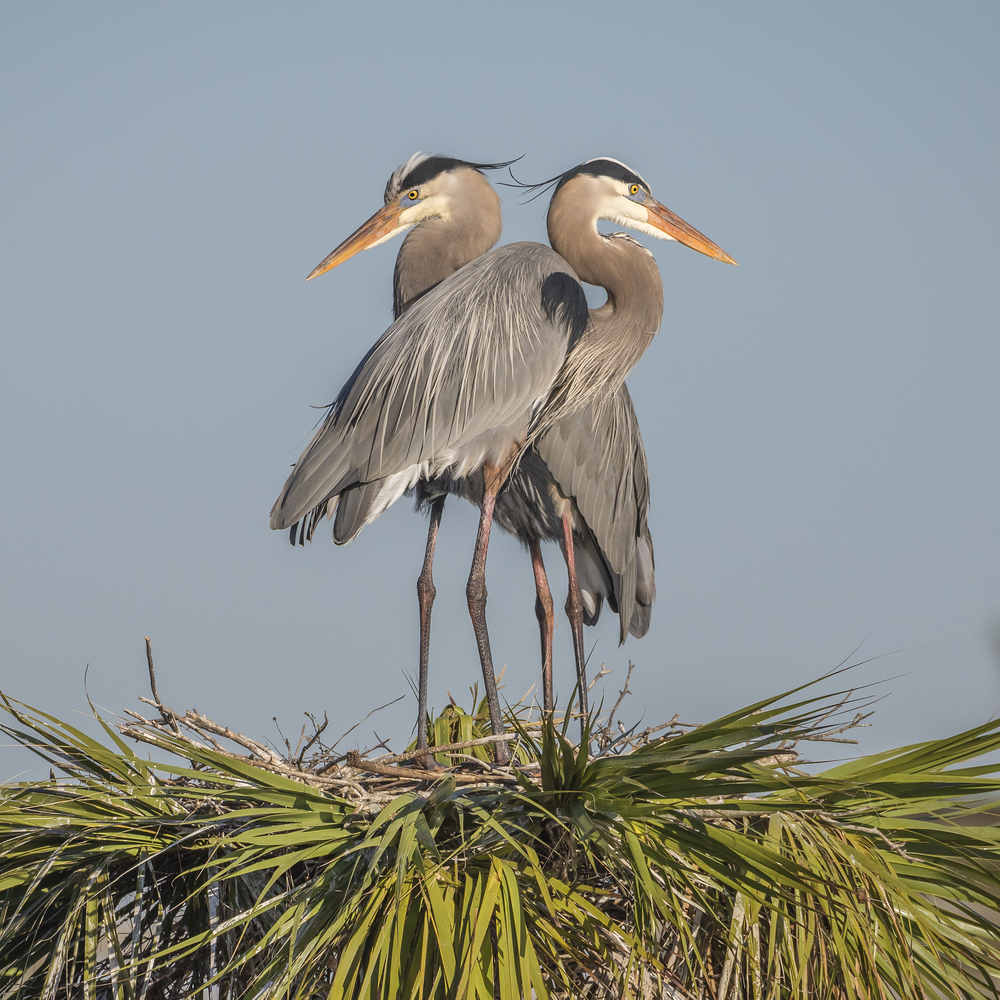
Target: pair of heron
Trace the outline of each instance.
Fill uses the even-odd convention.
[[[271,512],[271,528],[289,529],[292,544],[310,539],[322,517],[333,517],[333,540],[344,545],[410,488],[431,515],[425,557],[417,586],[420,609],[418,748],[427,747],[426,706],[434,547],[446,497],[459,494],[479,506],[481,516],[467,590],[493,732],[504,732],[486,623],[485,563],[492,521],[518,537],[531,551],[542,652],[544,709],[552,711],[553,604],[541,555],[541,540],[557,540],[563,549],[570,582],[566,610],[571,623],[581,711],[587,711],[582,625],[596,623],[604,600],[619,614],[621,639],[646,634],[655,592],[652,543],[647,524],[648,474],[639,428],[624,381],[659,329],[664,307],[660,274],[650,252],[624,233],[600,234],[596,221],[605,219],[659,238],[675,240],[717,260],[734,263],[720,248],[657,201],[641,176],[615,158],[592,159],[534,188],[554,187],[546,219],[550,246],[527,242],[492,249],[501,233],[500,201],[483,172],[509,164],[484,164],[419,153],[394,170],[385,189],[384,206],[317,266],[310,279],[406,230],[392,279],[395,321],[365,355],[300,457]],[[589,310],[581,282],[604,287],[608,302]],[[510,760],[505,742],[495,744],[499,764]]]

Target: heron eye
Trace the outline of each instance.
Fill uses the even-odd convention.
[[[418,197],[418,189],[413,189],[408,192],[408,198],[411,200],[416,200]]]
[[[629,190],[630,195],[634,196],[634,195],[638,194],[639,190],[639,186],[633,183],[630,187]]]

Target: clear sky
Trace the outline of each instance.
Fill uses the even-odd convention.
[[[846,657],[895,653],[855,672],[857,683],[893,677],[864,746],[873,750],[982,723],[1000,707],[1000,338],[998,334],[998,6],[994,3],[297,3],[0,5],[0,469],[0,688],[63,718],[86,708],[83,678],[95,703],[117,712],[147,691],[142,636],[152,635],[162,697],[176,708],[195,707],[259,737],[298,733],[303,711],[328,712],[338,732],[397,694],[407,697],[357,731],[406,740],[416,708],[403,674],[417,671],[416,587],[427,523],[403,500],[343,549],[324,531],[302,551],[268,528],[268,511],[317,417],[391,318],[392,242],[306,285],[309,270],[378,207],[389,171],[418,149],[484,161],[524,155],[521,178],[543,179],[595,155],[614,155],[644,175],[657,197],[740,261],[738,269],[646,237],[663,271],[667,307],[661,332],[629,380],[649,457],[658,593],[650,634],[619,649],[613,614],[585,633],[612,696],[633,659],[631,717],[705,719],[826,672]],[[474,509],[453,500],[444,513],[437,563],[430,701],[462,700],[480,672],[463,592],[477,524]],[[509,699],[527,690],[539,674],[530,562],[513,540],[495,535],[488,566],[490,630]],[[544,204],[505,193],[505,240],[544,239]],[[568,694],[573,668],[565,618],[557,628],[556,687]],[[558,603],[566,596],[561,554],[545,550]],[[21,755],[3,750],[3,778],[23,765]]]

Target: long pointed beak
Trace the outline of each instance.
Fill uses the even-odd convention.
[[[718,246],[663,205],[651,197],[646,205],[648,216],[648,223],[655,228],[660,230],[673,239],[701,253],[720,261],[736,265],[735,261]]]
[[[409,227],[399,227],[399,218],[402,208],[399,204],[383,206],[360,227],[338,246],[306,277],[309,280],[335,267],[361,251],[393,235],[397,229]]]

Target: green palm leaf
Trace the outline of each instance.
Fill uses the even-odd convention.
[[[63,772],[62,779],[9,784],[0,788],[0,997],[138,1000],[190,996],[215,983],[225,997],[448,998],[595,997],[995,997],[1000,965],[992,916],[1000,910],[1000,835],[988,811],[1000,788],[998,765],[981,763],[1000,746],[1000,723],[838,765],[816,775],[786,768],[791,745],[828,734],[850,693],[814,697],[800,688],[683,732],[646,740],[601,738],[604,751],[595,757],[567,737],[569,721],[540,724],[520,705],[509,718],[522,764],[515,784],[473,780],[447,771],[394,796],[379,791],[392,777],[355,775],[340,793],[159,730],[149,736],[164,762],[144,762],[106,722],[107,745],[45,714],[8,701],[6,733]],[[489,736],[482,704],[471,715],[452,703],[431,724],[435,748]],[[479,745],[467,755],[485,763],[489,750]]]

